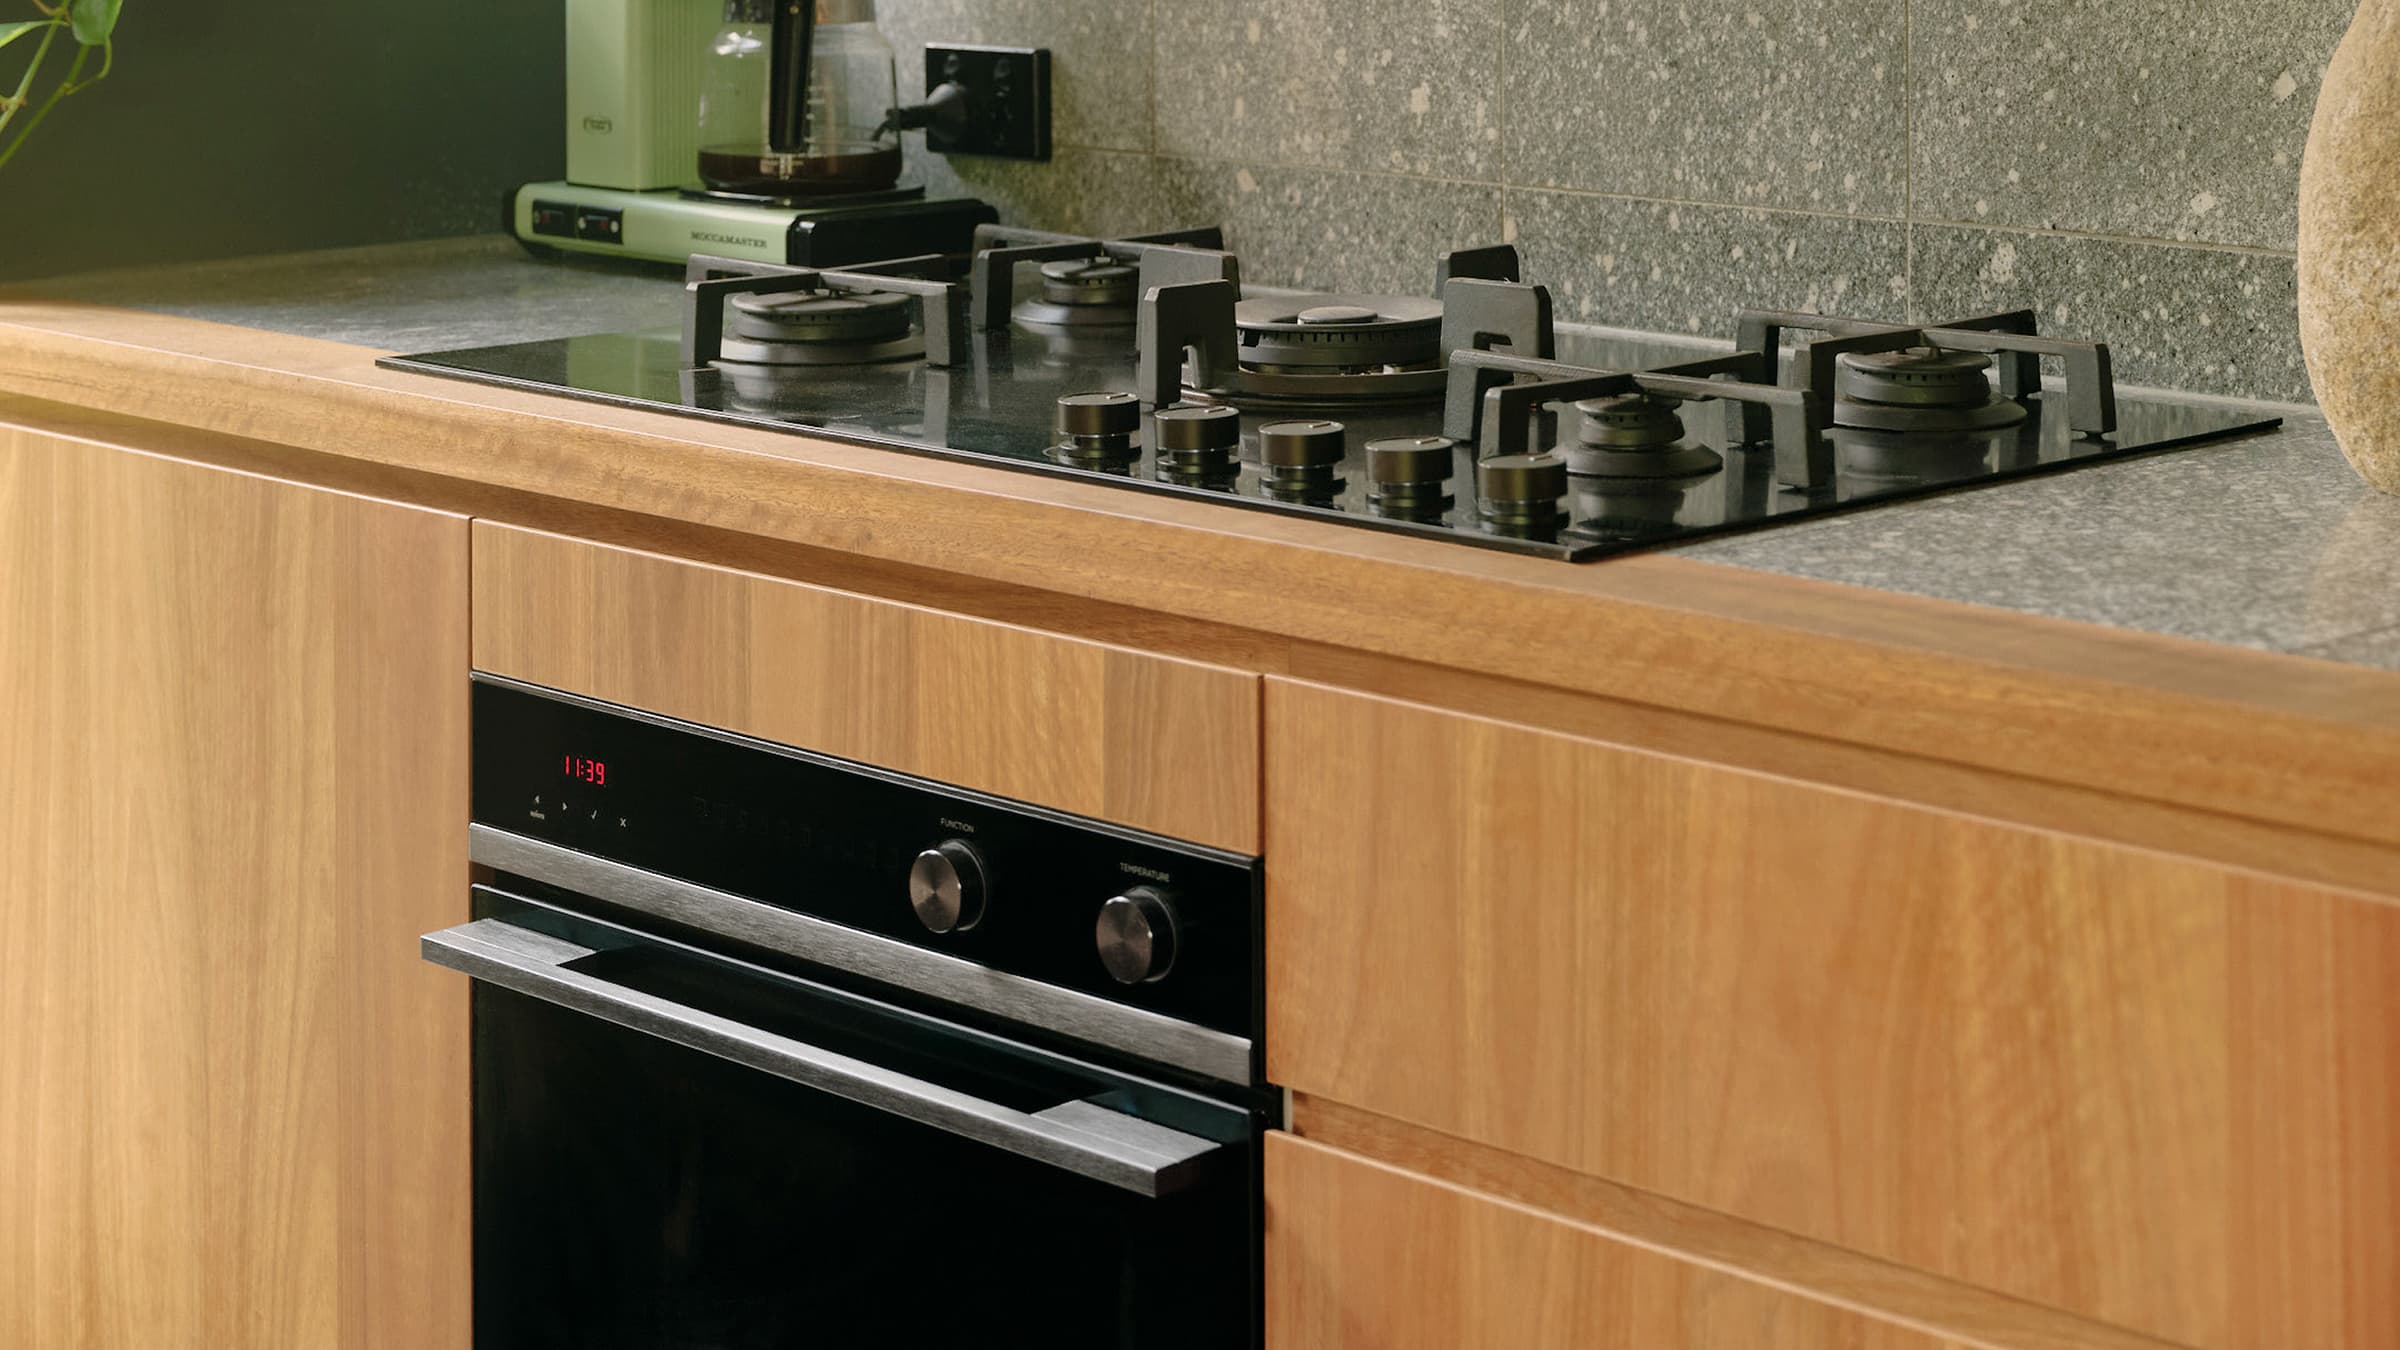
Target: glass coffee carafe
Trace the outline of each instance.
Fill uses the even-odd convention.
[[[887,119],[898,101],[894,49],[876,26],[873,0],[726,0],[724,24],[713,41],[701,91],[698,170],[705,187],[721,192],[782,198],[873,192],[893,186],[903,165],[898,132]],[[804,82],[796,91],[783,82],[796,76]]]

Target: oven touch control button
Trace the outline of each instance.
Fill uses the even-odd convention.
[[[1129,985],[1160,980],[1172,969],[1176,954],[1178,923],[1169,894],[1153,887],[1137,887],[1102,904],[1096,926],[1096,939],[1099,957],[1111,976],[1121,983]]]
[[[983,915],[986,892],[986,875],[980,855],[966,841],[951,839],[917,855],[908,875],[909,895],[914,912],[927,929],[937,934],[974,928]]]

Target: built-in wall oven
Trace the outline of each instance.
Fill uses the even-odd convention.
[[[728,1350],[849,1346],[1248,1347],[1261,1335],[1259,1137],[1277,1106],[1260,1073],[1258,861],[509,681],[477,677],[473,699],[473,920],[424,938],[426,958],[472,976],[476,1344],[479,1350]]]

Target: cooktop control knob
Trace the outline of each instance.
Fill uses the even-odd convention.
[[[1482,460],[1477,467],[1477,488],[1482,514],[1498,528],[1534,528],[1553,523],[1558,515],[1558,500],[1568,487],[1568,474],[1564,460],[1554,453],[1504,455]]]
[[[1230,468],[1240,440],[1240,412],[1232,406],[1177,406],[1159,410],[1155,417],[1158,458],[1162,470],[1197,475]]]
[[[1065,395],[1056,400],[1056,425],[1060,440],[1053,453],[1060,462],[1078,467],[1120,472],[1138,456],[1133,443],[1141,424],[1141,403],[1135,395],[1121,392],[1090,392]]]
[[[974,928],[983,915],[987,886],[983,861],[973,846],[962,840],[950,839],[918,854],[911,867],[908,880],[910,902],[919,920],[929,931],[939,934]]]
[[[1057,401],[1057,423],[1060,434],[1071,437],[1130,435],[1140,428],[1140,403],[1135,395],[1119,392],[1088,392],[1062,396]]]
[[[1137,887],[1104,902],[1095,927],[1099,957],[1110,975],[1121,984],[1131,985],[1160,980],[1172,969],[1176,956],[1178,921],[1169,893],[1154,887]]]
[[[1436,512],[1452,503],[1444,485],[1453,476],[1456,442],[1441,436],[1417,436],[1380,439],[1366,445],[1371,502],[1379,508],[1395,512],[1426,511]]]
[[[1309,496],[1329,494],[1340,486],[1335,473],[1346,453],[1346,428],[1338,421],[1317,419],[1276,422],[1261,427],[1259,435],[1263,487],[1278,496]]]
[[[1161,410],[1157,415],[1159,446],[1161,450],[1188,454],[1208,450],[1228,450],[1239,444],[1239,410],[1230,406],[1219,405],[1207,406],[1179,405]]]

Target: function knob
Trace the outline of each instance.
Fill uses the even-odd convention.
[[[918,854],[910,869],[908,881],[909,897],[915,914],[927,930],[939,934],[973,929],[983,916],[987,887],[985,868],[978,852],[964,840],[950,839]]]
[[[1104,967],[1117,982],[1129,985],[1158,981],[1170,971],[1176,958],[1178,920],[1168,893],[1153,887],[1136,887],[1103,903],[1095,928],[1098,953]]]

